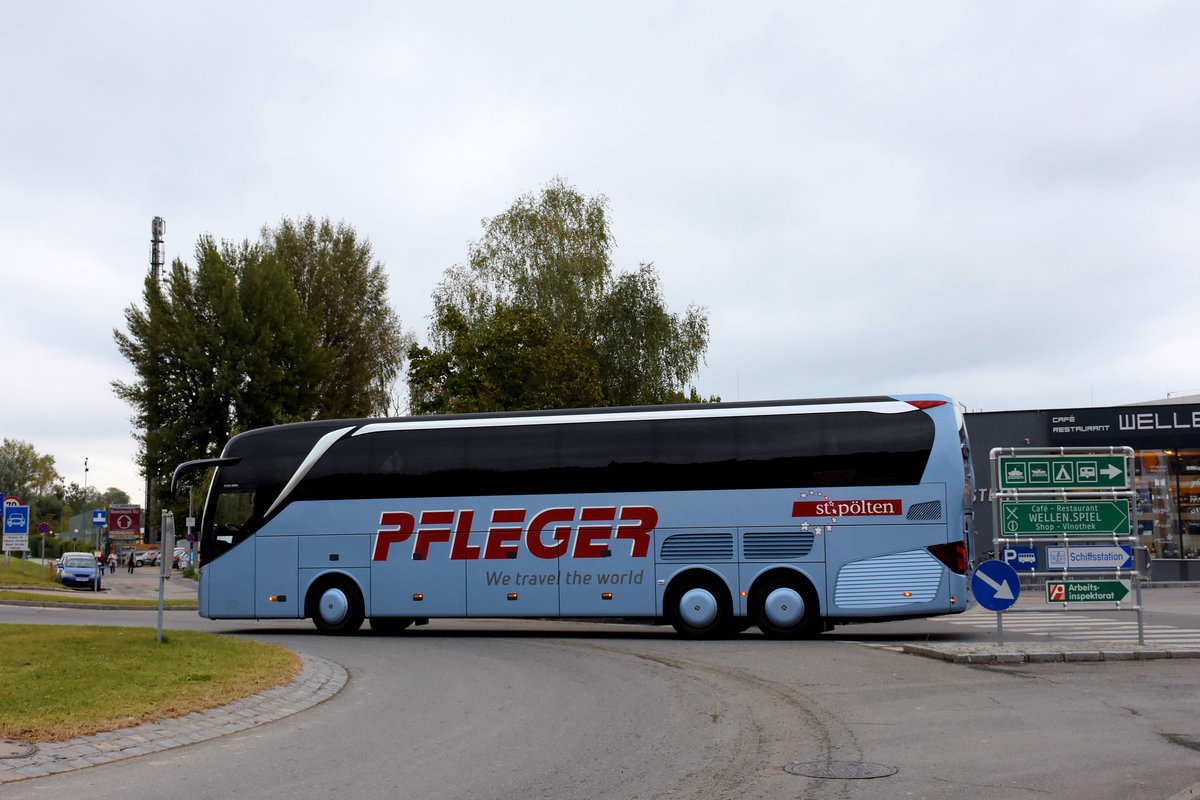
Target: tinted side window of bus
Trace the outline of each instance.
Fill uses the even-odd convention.
[[[887,416],[863,412],[798,416],[775,415],[704,419],[673,419],[379,432],[337,441],[292,496],[292,500],[346,497],[727,489],[909,484],[919,483],[933,442],[934,424],[926,414],[915,413]]]

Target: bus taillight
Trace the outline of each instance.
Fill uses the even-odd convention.
[[[947,404],[945,400],[906,400],[907,403],[919,409],[928,409]]]
[[[940,561],[946,565],[949,569],[958,574],[965,575],[967,570],[967,553],[965,541],[957,541],[943,544],[928,546],[926,549]]]

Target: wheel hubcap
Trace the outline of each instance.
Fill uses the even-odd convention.
[[[781,628],[789,628],[799,623],[803,618],[805,611],[804,601],[797,591],[788,587],[781,587],[771,592],[764,601],[764,615],[770,623]]]
[[[705,589],[697,588],[688,591],[680,598],[679,609],[681,619],[689,625],[698,628],[702,628],[710,624],[715,620],[718,613],[718,603],[713,594]]]
[[[333,625],[339,624],[346,617],[349,610],[349,602],[344,592],[337,588],[330,588],[323,593],[320,600],[319,611],[324,622]]]

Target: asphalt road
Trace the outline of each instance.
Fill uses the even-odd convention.
[[[980,636],[933,620],[840,628],[815,642],[774,642],[750,633],[729,641],[688,642],[662,627],[528,621],[441,621],[389,639],[368,633],[344,638],[319,637],[308,623],[208,622],[187,611],[167,614],[167,625],[249,636],[331,659],[348,668],[351,678],[342,693],[314,709],[250,731],[152,756],[4,786],[5,800],[48,796],[205,798],[215,796],[381,798],[820,798],[1167,798],[1200,781],[1200,699],[1197,660],[1025,665],[1014,667],[956,665],[898,653],[884,644],[933,636]],[[4,607],[0,615],[5,621],[154,626],[154,613]],[[787,773],[785,766],[819,759],[896,767],[895,775],[868,780],[817,779]],[[1195,621],[1194,591],[1171,596],[1174,619]]]

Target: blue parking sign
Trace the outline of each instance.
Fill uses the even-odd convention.
[[[1037,548],[1033,546],[1012,546],[1003,548],[1001,555],[1004,563],[1019,571],[1035,571],[1038,567],[1038,555]]]

